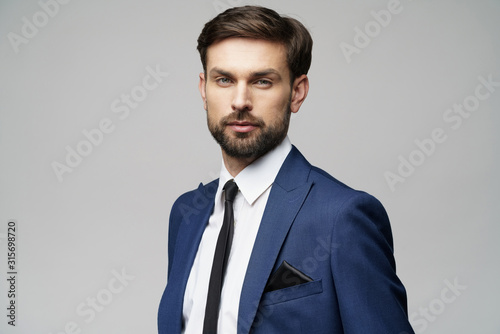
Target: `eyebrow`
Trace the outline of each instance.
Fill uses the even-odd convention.
[[[254,78],[255,77],[261,77],[271,75],[275,75],[281,78],[281,77],[280,73],[276,70],[272,68],[256,71],[250,73],[250,77]],[[231,72],[227,71],[224,70],[218,67],[215,67],[210,70],[209,74],[212,75],[218,74],[229,77],[234,77],[234,76]]]

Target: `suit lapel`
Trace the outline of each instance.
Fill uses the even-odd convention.
[[[273,184],[266,206],[252,252],[244,282],[240,298],[238,322],[238,334],[248,333],[254,320],[263,291],[287,234],[295,218],[308,194],[312,184],[307,179],[311,166],[298,151],[294,146],[285,161]]]
[[[178,233],[179,238],[176,241],[175,252],[172,269],[169,279],[169,283],[167,287],[171,287],[169,303],[172,311],[170,320],[176,323],[177,332],[181,333],[181,325],[184,293],[192,266],[205,228],[213,209],[214,203],[215,191],[208,191],[208,186],[217,188],[218,183],[210,184],[204,187],[201,183],[197,191],[198,193],[193,196],[193,203],[185,203],[195,210],[196,216],[188,215],[189,219],[183,221]],[[199,207],[195,202],[198,196],[203,196],[206,200],[206,204],[203,208],[199,209]]]

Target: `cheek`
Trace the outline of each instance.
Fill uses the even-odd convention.
[[[285,92],[285,93],[277,95],[257,98],[255,100],[254,106],[254,110],[260,110],[262,113],[262,117],[269,119],[275,119],[279,115],[286,111],[289,104],[290,99],[289,94]]]
[[[210,108],[217,113],[222,112],[229,107],[229,111],[230,109],[230,101],[228,97],[225,93],[220,91],[222,90],[215,90],[213,91],[207,90],[206,97],[207,102]]]

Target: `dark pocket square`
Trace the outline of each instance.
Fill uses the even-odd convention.
[[[264,292],[267,292],[285,288],[305,283],[313,281],[311,278],[292,266],[284,260],[274,274],[270,277],[265,288]]]

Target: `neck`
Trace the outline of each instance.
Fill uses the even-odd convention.
[[[257,157],[242,158],[238,158],[227,155],[225,151],[222,150],[222,155],[224,163],[225,166],[227,170],[231,175],[231,176],[235,177],[245,168],[257,159]]]

